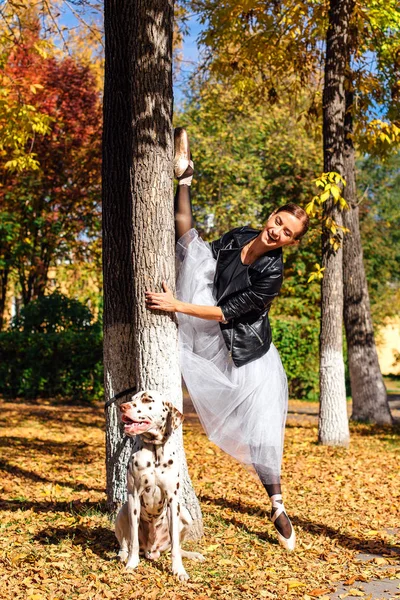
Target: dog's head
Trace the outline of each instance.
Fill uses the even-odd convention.
[[[131,436],[141,435],[145,441],[155,444],[162,444],[182,422],[184,417],[163,395],[156,391],[151,390],[137,392],[129,402],[120,405],[121,419],[124,424],[124,431],[126,435]]]

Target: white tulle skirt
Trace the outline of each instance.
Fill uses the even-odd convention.
[[[218,321],[209,321],[178,313],[181,370],[188,391],[208,438],[226,452],[243,463],[255,466],[264,483],[278,483],[280,476],[288,396],[286,375],[276,348],[272,344],[266,355],[241,367],[236,367],[229,355]],[[177,242],[177,297],[182,301],[202,305],[215,305],[216,301],[213,295],[213,282],[216,264],[209,245],[200,238],[195,229],[191,229]]]

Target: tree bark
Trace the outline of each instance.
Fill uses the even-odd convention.
[[[353,120],[352,115],[353,95],[350,88],[346,92],[345,145],[345,158],[344,171],[347,184],[343,195],[349,205],[349,209],[343,212],[343,224],[350,231],[344,235],[343,248],[344,321],[345,325],[352,397],[352,420],[384,424],[393,423],[389,407],[386,390],[380,368],[375,344],[368,289],[364,266],[359,223],[359,210],[357,200],[355,161],[355,151],[352,138],[353,130]]]
[[[330,243],[330,231],[324,228],[322,236],[322,263],[325,270],[322,282],[321,299],[320,364],[320,399],[319,422],[319,441],[326,445],[347,445],[349,441],[349,431],[347,414],[344,369],[342,338],[343,312],[342,257],[342,247],[335,252]],[[326,173],[334,171],[343,175],[343,157],[345,105],[345,95],[344,88],[350,16],[353,9],[353,0],[330,0],[329,21],[326,43],[325,75],[323,99],[324,169]],[[324,216],[333,218],[339,226],[342,222],[342,213],[331,198],[324,205]]]
[[[105,0],[105,65],[103,163],[104,331],[105,391],[106,399],[136,383],[137,389],[159,389],[182,411],[181,379],[178,361],[177,326],[174,318],[164,313],[157,314],[145,309],[145,290],[161,290],[161,281],[165,279],[172,290],[175,286],[175,263],[172,168],[172,58],[173,0]],[[126,465],[131,449],[122,436],[116,405],[108,410],[106,428],[108,505],[113,511],[124,501],[126,492]],[[202,535],[201,511],[188,475],[180,430],[175,434],[181,458],[182,498],[193,518],[192,538]]]
[[[8,280],[10,269],[7,263],[9,257],[9,253],[6,251],[3,258],[6,264],[0,271],[0,331],[2,331],[4,324],[4,318],[6,301],[8,285]]]

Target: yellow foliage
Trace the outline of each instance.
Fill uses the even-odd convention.
[[[321,280],[323,277],[323,273],[325,269],[325,267],[321,267],[318,262],[314,265],[315,267],[315,271],[311,272],[307,282],[308,283],[315,280]]]
[[[365,153],[372,154],[377,154],[384,158],[394,151],[398,150],[400,146],[400,122],[386,122],[379,119],[375,119],[366,124],[362,131],[358,130],[358,136],[360,147]]]
[[[39,166],[35,154],[30,150],[29,143],[32,138],[36,135],[46,135],[50,130],[50,125],[53,119],[45,114],[39,113],[34,106],[25,104],[20,104],[19,99],[12,94],[9,89],[3,88],[0,92],[0,157],[5,159],[4,168],[12,171],[35,170]],[[39,88],[38,84],[34,87]]]

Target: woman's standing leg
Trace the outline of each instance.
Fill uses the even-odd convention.
[[[186,131],[182,128],[176,128],[174,134],[174,173],[178,181],[174,202],[175,230],[176,241],[192,228],[194,224],[193,220],[190,190],[191,183],[194,171],[190,153],[189,143]]]
[[[280,477],[273,473],[266,466],[258,464],[253,464],[259,478],[271,501],[271,519],[279,535],[279,543],[287,549],[293,550],[295,545],[295,535],[293,527],[284,507],[281,488]]]

